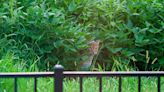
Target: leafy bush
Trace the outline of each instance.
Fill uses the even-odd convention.
[[[76,21],[72,21],[75,20],[71,18],[67,18],[67,12],[61,7],[56,8],[56,6],[52,6],[50,9],[48,1],[46,2],[32,1],[34,2],[22,1],[13,1],[7,2],[8,1],[1,3],[2,5],[1,12],[1,30],[0,30],[3,34],[2,35],[2,42],[8,41],[8,40],[12,40],[13,42],[12,43],[3,48],[8,50],[1,52],[4,53],[9,50],[16,54],[19,59],[23,59],[29,63],[29,66],[33,64],[32,59],[35,58],[39,59],[38,60],[37,64],[39,65],[40,69],[45,69],[47,65],[48,64],[53,66],[54,64],[59,63],[63,64],[67,68],[71,67],[72,66],[67,66],[65,65],[70,65],[74,63],[76,61],[80,61],[78,57],[83,57],[78,52],[79,50],[83,50],[87,48],[87,41],[91,39],[90,34],[87,30],[87,26],[86,26],[82,24],[76,24]],[[55,4],[57,2],[51,1],[51,5]],[[7,40],[3,41],[3,39]],[[24,5],[26,6],[21,6]]]
[[[2,56],[9,52],[14,53],[14,57],[16,57],[16,60],[20,62],[27,62],[27,68],[34,64],[37,64],[40,70],[47,70],[51,69],[54,64],[59,63],[65,66],[65,68],[70,70],[77,69],[78,63],[83,62],[86,56],[88,46],[87,43],[88,41],[97,39],[101,40],[101,46],[99,55],[95,59],[96,63],[102,66],[105,65],[106,70],[130,70],[125,67],[133,67],[134,70],[164,70],[164,59],[163,55],[164,51],[164,39],[163,41],[164,35],[164,3],[160,0],[103,0],[39,0],[35,1],[23,0],[0,0],[0,45],[1,45],[0,54]],[[118,68],[117,62],[122,66]],[[79,53],[83,50],[84,54]]]
[[[113,59],[113,57],[119,59],[121,64],[129,64],[129,60],[133,66],[137,66],[138,70],[156,70],[163,69],[164,65],[163,62],[163,53],[164,51],[163,46],[164,48],[163,42],[164,34],[163,36],[164,28],[164,19],[163,21],[164,11],[163,2],[158,0],[150,1],[148,0],[144,1],[136,0],[126,1],[126,0],[119,3],[114,1],[112,2],[107,1],[102,3],[98,8],[101,10],[99,20],[97,26],[96,26],[99,32],[96,34],[100,35],[98,36],[103,42],[102,52],[99,56],[99,61],[100,61],[106,58],[106,62],[109,64],[113,64],[115,63]],[[150,52],[147,55],[146,52]]]

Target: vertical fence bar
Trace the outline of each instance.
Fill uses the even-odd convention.
[[[157,80],[158,82],[157,88],[158,86],[157,91],[158,89],[158,92],[162,91],[161,90],[160,80],[161,82],[160,77],[159,75]]]
[[[14,92],[17,92],[17,77],[15,77],[14,80]]]
[[[102,77],[99,77],[99,92],[102,92]]]
[[[80,77],[80,92],[83,92],[83,79],[84,78]]]
[[[139,76],[138,79],[138,92],[141,92],[141,76]]]
[[[64,67],[60,65],[55,65],[54,78],[55,82],[54,85],[55,83],[54,87],[55,85],[54,89],[55,87],[54,92],[63,92],[63,75]]]
[[[34,80],[34,92],[37,92],[37,77],[35,77]]]
[[[122,92],[122,79],[120,75],[119,78],[119,92]]]

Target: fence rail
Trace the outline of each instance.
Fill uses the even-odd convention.
[[[32,72],[10,73],[0,73],[0,78],[14,78],[14,92],[18,92],[17,87],[18,86],[17,81],[18,78],[34,78],[34,92],[37,92],[37,78],[44,77],[50,77],[54,78],[54,92],[63,92],[63,79],[69,77],[79,77],[80,79],[80,92],[83,92],[83,78],[86,77],[97,77],[98,80],[99,78],[99,92],[102,92],[102,77],[118,77],[119,79],[118,83],[119,81],[118,91],[121,92],[122,92],[122,77],[137,77],[138,79],[138,92],[141,92],[141,77],[157,77],[157,92],[161,92],[161,77],[163,77],[164,75],[164,71],[145,71],[127,72],[83,72],[85,71],[78,72],[68,71],[64,71],[64,68],[60,65],[56,65],[55,67],[55,71],[53,72]]]

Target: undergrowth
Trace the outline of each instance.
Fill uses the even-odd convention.
[[[12,63],[18,62],[23,64],[26,63],[25,67],[28,68],[34,65],[35,63],[40,71],[51,70],[54,65],[58,63],[63,65],[67,70],[76,70],[79,63],[83,62],[87,55],[87,50],[88,46],[87,42],[94,40],[100,40],[101,44],[99,53],[100,52],[95,60],[94,68],[99,65],[102,67],[105,66],[105,70],[129,70],[145,70],[164,70],[164,43],[164,32],[164,4],[163,0],[30,0],[32,1],[24,0],[0,0],[0,46],[0,59],[9,52],[14,55],[14,62]],[[130,68],[131,69],[126,69],[126,67]],[[118,65],[122,65],[121,67]]]

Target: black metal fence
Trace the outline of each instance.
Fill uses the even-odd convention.
[[[141,77],[157,77],[157,92],[161,92],[161,77],[163,77],[164,76],[164,72],[163,71],[149,72],[151,71],[137,72],[82,72],[84,71],[78,72],[74,72],[64,71],[64,68],[60,65],[56,65],[55,67],[55,71],[53,72],[45,72],[27,73],[0,73],[0,78],[14,78],[14,92],[18,92],[17,87],[18,89],[17,79],[20,78],[34,78],[34,92],[37,92],[37,78],[44,77],[53,77],[54,79],[54,92],[63,92],[63,79],[69,77],[79,77],[80,79],[80,87],[79,91],[82,92],[83,92],[83,78],[86,77],[97,77],[98,80],[99,78],[99,92],[102,92],[102,77],[119,77],[119,81],[118,91],[121,92],[122,92],[122,77],[137,77],[138,79],[138,92],[141,92]]]

